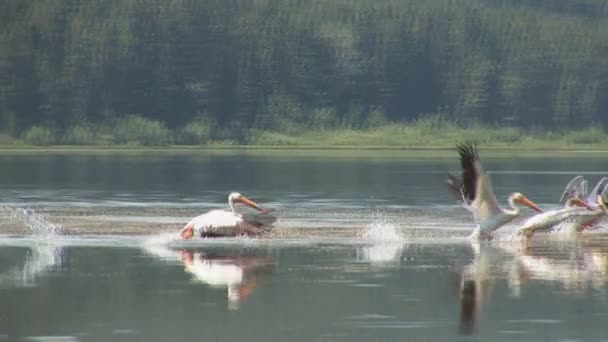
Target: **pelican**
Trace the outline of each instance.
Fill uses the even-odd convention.
[[[598,196],[604,196],[604,194],[608,188],[608,177],[602,177],[596,184],[596,185],[593,189],[588,195],[586,199],[587,204],[595,203],[595,202]]]
[[[571,223],[578,232],[583,228],[590,226],[608,214],[608,209],[606,206],[606,202],[601,196],[597,196],[597,208],[591,206],[584,201],[576,198],[570,199],[566,207],[544,212],[536,215],[530,218],[517,228],[517,234],[528,239],[537,231],[549,230],[561,223]]]
[[[222,237],[244,235],[257,235],[270,230],[276,221],[276,217],[269,215],[270,210],[264,209],[253,201],[241,194],[235,192],[228,195],[228,205],[231,210],[212,210],[204,214],[198,216],[189,221],[180,232],[182,239],[189,239],[195,235],[203,237]],[[261,213],[240,213],[236,211],[235,206],[239,202],[259,211]]]
[[[573,178],[566,186],[559,201],[560,207],[565,207],[569,199],[580,199],[585,201],[590,206],[597,206],[596,200],[598,195],[602,196],[608,187],[608,177],[604,177],[600,179],[592,190],[588,194],[588,182],[580,175]],[[579,204],[575,203],[573,204],[577,205]]]
[[[560,207],[566,207],[568,200],[575,198],[582,199],[586,196],[587,192],[587,182],[584,177],[579,175],[573,178],[566,186],[562,194],[558,203]],[[596,199],[593,197],[592,201]]]
[[[504,208],[500,206],[493,191],[489,176],[483,168],[479,158],[476,145],[472,143],[467,143],[457,146],[457,150],[459,154],[462,168],[462,178],[449,174],[447,182],[450,190],[465,207],[472,212],[477,226],[470,237],[471,239],[476,238],[490,238],[493,231],[508,223],[518,217],[520,213],[520,208],[516,205],[525,205],[538,212],[543,212],[540,208],[522,194],[518,192],[513,193],[509,196],[508,201],[511,208]]]

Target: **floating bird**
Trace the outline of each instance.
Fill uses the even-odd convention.
[[[560,207],[565,207],[568,200],[574,198],[583,200],[590,206],[597,206],[597,196],[600,195],[601,197],[608,188],[608,177],[604,177],[600,179],[592,190],[588,193],[588,181],[584,179],[584,177],[579,175],[573,178],[566,186],[560,198],[559,203]]]
[[[562,194],[558,203],[560,207],[566,207],[568,200],[575,198],[584,199],[587,194],[587,182],[584,177],[579,175],[573,178],[566,186]],[[594,197],[593,201],[596,199]]]
[[[228,205],[231,210],[212,210],[204,214],[198,216],[189,221],[181,231],[180,234],[183,239],[189,239],[195,235],[203,237],[224,237],[244,235],[258,235],[270,231],[276,221],[276,217],[269,214],[270,210],[261,208],[258,204],[239,193],[231,193],[228,197]],[[241,203],[259,211],[261,213],[238,213],[235,207],[236,203]]]
[[[543,212],[540,208],[522,194],[518,192],[513,193],[509,196],[508,201],[511,208],[504,208],[500,206],[493,191],[489,176],[484,169],[479,159],[476,145],[472,143],[468,143],[456,146],[459,154],[462,168],[462,178],[449,174],[447,182],[450,190],[463,205],[467,209],[472,212],[477,226],[470,237],[471,239],[490,238],[493,231],[510,222],[519,216],[520,212],[518,205],[525,205],[538,212]]]
[[[517,234],[528,239],[532,237],[535,232],[549,230],[562,223],[569,223],[577,232],[588,226],[592,225],[608,214],[608,210],[605,199],[601,196],[597,196],[597,207],[591,206],[584,201],[577,198],[571,198],[567,203],[566,207],[548,211],[538,214],[530,218],[517,228]]]
[[[576,206],[583,207],[593,210],[601,210],[597,200],[598,196],[603,196],[608,188],[608,177],[604,177],[598,181],[592,191],[588,193],[588,182],[580,175],[573,178],[567,185],[560,199],[559,204],[561,208],[572,207]],[[577,224],[575,219],[567,228],[566,231],[579,232],[597,227],[597,222],[602,218],[599,215],[596,220],[581,220],[588,223],[586,224]]]

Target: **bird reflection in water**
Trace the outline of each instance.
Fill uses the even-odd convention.
[[[535,282],[550,282],[561,286],[570,294],[575,295],[586,289],[591,288],[599,290],[605,290],[608,283],[608,249],[599,244],[595,246],[584,243],[550,246],[542,245],[522,245],[510,243],[498,243],[490,245],[482,245],[472,244],[475,255],[472,262],[465,266],[461,274],[460,291],[460,323],[459,330],[461,334],[467,335],[477,332],[483,308],[488,306],[491,291],[494,282],[503,279],[507,282],[511,291],[510,295],[515,298],[520,296],[525,287]]]
[[[500,264],[501,256],[497,250],[488,249],[488,246],[484,245],[480,246],[477,242],[471,243],[474,253],[474,258],[471,264],[465,266],[461,274],[462,278],[460,286],[460,324],[459,329],[460,333],[466,335],[474,333],[476,331],[483,304],[489,296],[490,291],[493,285],[493,278],[492,273],[495,269],[495,265]]]
[[[238,309],[240,303],[248,298],[258,286],[259,281],[260,271],[267,269],[272,265],[272,261],[269,257],[263,256],[215,256],[200,252],[185,250],[180,251],[182,263],[185,267],[186,272],[190,273],[195,281],[206,284],[213,287],[223,287],[227,288],[228,305],[229,309]]]
[[[228,309],[238,309],[240,304],[246,300],[257,288],[264,272],[270,270],[274,265],[273,259],[266,255],[237,255],[231,254],[226,251],[208,251],[184,249],[180,250],[169,249],[165,246],[152,244],[144,247],[146,252],[168,263],[183,265],[186,272],[192,276],[193,282],[203,284],[217,288],[227,288]]]

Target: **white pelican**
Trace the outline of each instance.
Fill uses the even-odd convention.
[[[573,178],[567,185],[560,199],[559,203],[560,207],[564,208],[576,206],[585,207],[591,210],[601,210],[598,200],[598,196],[603,196],[608,186],[608,177],[604,177],[598,181],[592,191],[588,193],[588,182],[580,175]],[[570,225],[568,230],[580,232],[586,229],[592,229],[597,226],[596,224],[602,216],[598,216],[596,220],[589,218],[589,220],[581,218],[578,221],[587,223],[578,224],[576,220],[573,225]]]
[[[270,230],[276,221],[276,217],[269,215],[270,210],[261,208],[258,204],[239,193],[230,193],[228,197],[228,205],[231,210],[212,210],[194,218],[185,225],[180,234],[183,239],[188,239],[196,235],[202,237],[222,237],[244,235],[257,235]],[[242,203],[261,212],[259,213],[238,213],[235,208],[236,203]]]
[[[457,146],[463,172],[461,178],[452,175],[448,175],[448,181],[449,189],[465,207],[472,212],[477,226],[470,238],[487,238],[491,237],[491,232],[508,223],[520,215],[520,210],[517,204],[527,206],[538,212],[543,212],[540,208],[522,194],[518,192],[510,194],[508,201],[511,208],[506,209],[500,206],[493,191],[489,176],[483,168],[478,155],[476,145],[471,143],[467,143]]]
[[[522,225],[517,228],[517,234],[529,239],[537,231],[549,230],[561,223],[570,223],[578,231],[585,227],[592,225],[600,219],[604,217],[608,214],[608,209],[605,202],[601,196],[597,196],[597,208],[592,207],[582,200],[575,198],[570,199],[566,207],[544,212],[536,215],[526,220]]]
[[[597,207],[597,196],[602,196],[608,188],[608,177],[604,177],[600,179],[592,190],[588,193],[588,182],[580,175],[573,178],[566,186],[559,201],[559,205],[562,207],[566,207],[567,201],[574,198],[585,201],[588,206]],[[579,204],[575,203],[573,204],[577,205]]]
[[[579,175],[573,178],[566,186],[562,194],[558,203],[560,207],[566,207],[567,201],[574,198],[583,199],[587,194],[587,182],[584,177]],[[592,201],[596,200],[593,197]]]
[[[602,177],[596,184],[596,185],[591,192],[587,195],[586,202],[591,205],[591,204],[595,204],[597,202],[596,200],[598,196],[603,196],[606,191],[608,187],[608,177]]]

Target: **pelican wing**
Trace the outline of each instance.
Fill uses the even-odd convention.
[[[271,215],[267,212],[262,213],[246,213],[242,214],[242,221],[239,226],[246,234],[253,235],[269,232],[273,227],[277,219],[275,216]]]
[[[583,198],[578,196],[584,191],[585,183],[584,177],[579,175],[573,178],[566,186],[560,198],[559,203],[559,207],[565,207],[569,199],[576,198]]]
[[[460,156],[461,164],[463,170],[462,181],[462,192],[464,200],[470,206],[475,218],[477,224],[497,215],[500,210],[496,197],[493,191],[489,176],[479,160],[476,144],[468,143],[456,147]]]
[[[586,198],[586,202],[589,203],[596,203],[598,195],[603,196],[604,194],[608,188],[608,177],[604,177],[600,179],[600,180]]]

